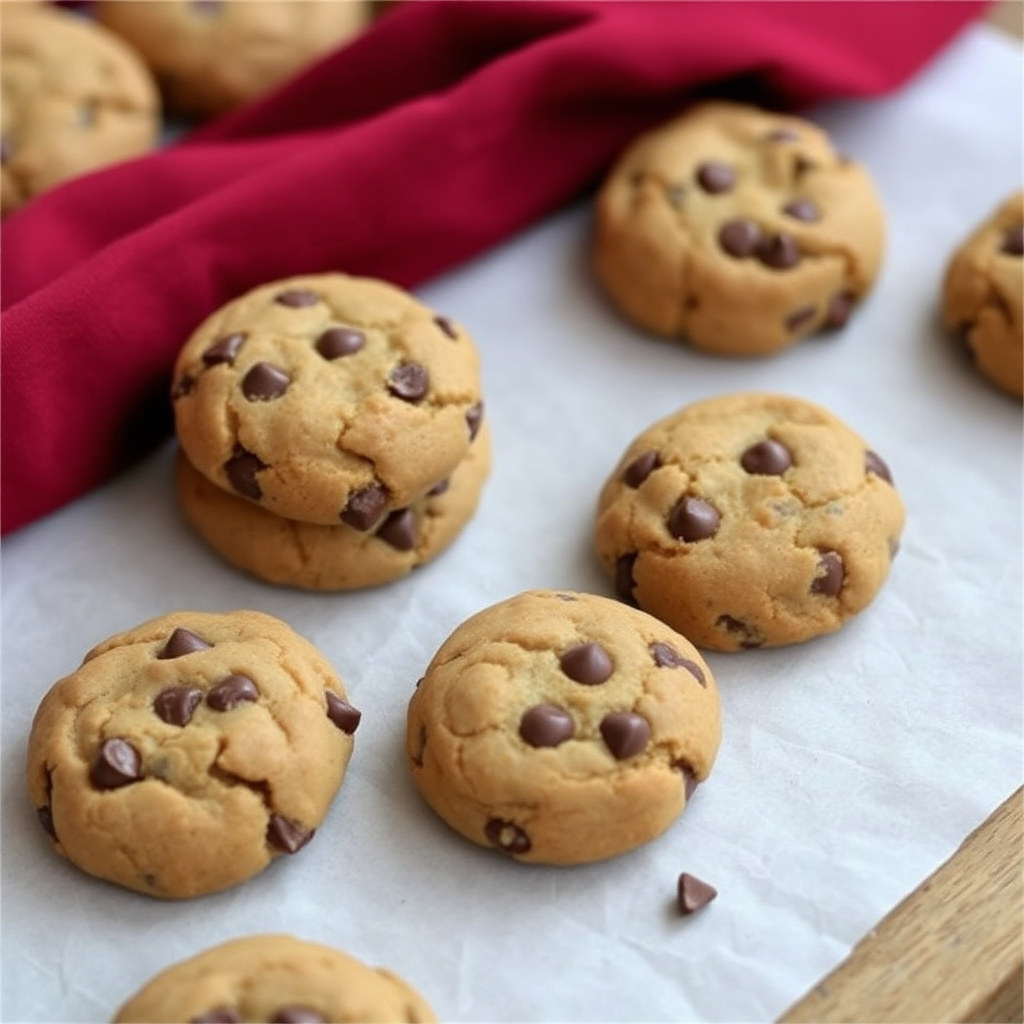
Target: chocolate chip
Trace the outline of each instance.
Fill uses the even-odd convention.
[[[766,137],[768,141],[785,142],[792,142],[799,141],[800,137],[798,133],[793,129],[784,127],[772,130]]]
[[[392,547],[399,551],[405,552],[414,550],[418,540],[418,521],[414,512],[407,508],[393,511],[389,514],[377,532],[376,536]]]
[[[220,15],[223,6],[224,0],[191,0],[191,8],[198,14],[205,17],[215,17]]]
[[[667,525],[672,536],[687,542],[692,542],[710,538],[716,534],[720,525],[720,516],[717,510],[711,503],[699,497],[686,495],[677,503],[670,514]]]
[[[834,296],[830,301],[823,326],[825,329],[834,330],[840,329],[846,325],[854,305],[855,299],[851,293],[843,292]]]
[[[661,465],[658,451],[648,450],[630,462],[623,472],[622,477],[624,483],[631,488],[638,488],[654,470]]]
[[[159,718],[166,723],[174,726],[183,727],[189,723],[195,710],[202,701],[202,691],[196,687],[180,685],[165,688],[156,696],[153,702],[153,710]]]
[[[342,521],[358,530],[367,531],[377,523],[387,506],[388,500],[388,493],[382,485],[375,482],[352,494],[340,517]]]
[[[189,1019],[189,1024],[241,1024],[243,1017],[238,1011],[231,1007],[224,1006],[213,1008]]]
[[[5,136],[0,136],[0,164],[6,164],[14,154],[14,148],[13,144],[9,138]]]
[[[782,209],[785,214],[793,218],[806,222],[817,222],[820,218],[820,212],[818,208],[812,201],[805,199],[795,199],[786,203]]]
[[[731,256],[742,259],[754,255],[762,241],[763,235],[761,228],[757,223],[747,218],[737,218],[725,222],[720,229],[718,235],[718,243],[724,251]]]
[[[291,382],[291,377],[287,372],[269,363],[259,361],[245,375],[241,383],[242,392],[249,401],[267,401],[276,399],[282,396],[286,391]]]
[[[781,443],[772,439],[767,439],[751,446],[744,451],[740,460],[743,469],[750,474],[759,475],[781,475],[792,466],[792,457],[788,449]]]
[[[37,819],[45,831],[55,840],[57,840],[57,835],[53,819],[51,806],[47,805],[36,809],[36,813]]]
[[[474,440],[479,432],[483,420],[484,412],[483,402],[478,402],[469,408],[466,413],[466,420],[469,430],[470,440]]]
[[[615,574],[615,590],[620,599],[635,606],[637,602],[633,593],[636,585],[633,572],[638,553],[633,552],[620,556],[617,560]]]
[[[613,756],[618,760],[626,760],[639,754],[645,749],[650,738],[650,725],[644,717],[633,712],[613,712],[604,716],[600,724],[600,732]]]
[[[294,290],[287,290],[278,294],[273,300],[278,304],[291,308],[300,308],[312,306],[320,302],[320,297],[314,292],[307,290],[296,289]]]
[[[272,814],[269,819],[266,835],[267,841],[276,848],[286,853],[293,854],[309,843],[315,834],[315,830],[305,830],[298,824],[278,814]]]
[[[598,685],[604,683],[614,672],[614,663],[605,649],[597,642],[587,642],[573,647],[562,654],[559,661],[562,672],[572,680],[584,685]]]
[[[203,353],[202,360],[205,365],[212,366],[223,363],[233,364],[236,357],[247,336],[243,333],[233,333],[220,339],[212,345]]]
[[[175,401],[192,393],[196,383],[195,378],[185,372],[173,387],[171,394],[171,398]]]
[[[206,699],[208,706],[217,711],[224,712],[231,710],[243,703],[251,703],[257,701],[259,697],[259,690],[251,678],[238,674],[232,674],[223,679],[210,689]]]
[[[710,161],[701,164],[697,169],[696,180],[704,191],[711,194],[718,194],[729,191],[734,187],[736,178],[733,168],[729,165],[721,162]]]
[[[889,467],[881,457],[874,451],[868,450],[865,454],[865,467],[867,473],[873,473],[892,484],[893,480]]]
[[[453,340],[457,340],[458,336],[458,332],[450,320],[443,316],[436,316],[433,321],[443,333]]]
[[[532,747],[554,747],[571,738],[575,731],[575,725],[571,715],[563,708],[548,704],[541,704],[533,707],[524,713],[520,722],[520,736]]]
[[[756,634],[752,628],[742,621],[726,614],[718,617],[715,622],[715,626],[722,629],[731,634],[736,634],[741,637],[739,645],[742,649],[752,649],[762,646],[763,640]]]
[[[1000,251],[1004,254],[1015,256],[1020,256],[1024,255],[1024,225],[1018,225],[1008,229],[1004,237]]]
[[[324,359],[331,360],[354,354],[364,347],[366,338],[362,331],[349,327],[333,327],[326,330],[320,335],[315,344],[315,349]]]
[[[818,166],[816,162],[802,155],[797,155],[794,164],[794,173],[797,178],[801,177]]]
[[[783,270],[792,268],[799,264],[802,256],[797,242],[791,235],[784,233],[779,233],[763,240],[757,248],[757,257],[767,267]]]
[[[240,446],[236,446],[233,456],[224,464],[224,470],[232,487],[239,493],[246,497],[256,500],[262,498],[262,490],[256,478],[256,474],[267,467],[258,457]]]
[[[344,733],[348,735],[353,735],[361,721],[361,712],[352,705],[331,690],[326,690],[326,713],[331,722]]]
[[[837,596],[843,587],[845,576],[845,571],[843,558],[838,552],[831,550],[821,550],[817,573],[811,585],[811,592],[831,597]]]
[[[429,390],[429,377],[427,369],[419,363],[408,362],[400,364],[392,369],[388,379],[388,388],[391,393],[400,399],[411,402],[415,402],[423,399]]]
[[[427,493],[427,497],[436,497],[446,493],[450,486],[450,478],[445,478],[436,483]]]
[[[673,768],[680,771],[684,779],[684,790],[686,800],[688,803],[700,783],[691,765],[684,761],[678,761],[673,764]]]
[[[203,650],[209,649],[212,645],[194,633],[181,627],[176,627],[164,647],[157,655],[157,659],[172,659]]]
[[[503,852],[510,854],[522,854],[529,851],[532,844],[526,833],[515,824],[501,819],[491,818],[485,826],[485,835],[489,842]]]
[[[98,756],[90,771],[90,781],[99,790],[113,790],[139,781],[142,777],[141,759],[135,748],[125,740],[120,738],[111,738],[103,742]]]
[[[298,1005],[289,1005],[279,1009],[271,1019],[271,1024],[325,1024],[327,1019],[317,1011],[309,1007]]]
[[[706,686],[706,679],[703,671],[699,665],[679,653],[669,644],[661,641],[657,641],[650,644],[648,649],[657,667],[672,668],[685,668],[702,686]]]
[[[684,872],[679,875],[677,887],[677,900],[680,913],[684,915],[689,915],[708,905],[718,894],[714,887],[693,875]]]
[[[795,332],[806,326],[809,322],[813,320],[817,312],[816,306],[808,305],[799,308],[785,318],[785,326],[791,332]]]

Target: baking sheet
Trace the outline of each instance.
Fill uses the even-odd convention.
[[[765,1020],[775,1017],[848,953],[853,943],[927,874],[1021,781],[1021,407],[970,372],[937,325],[936,299],[946,258],[967,230],[1022,180],[1021,49],[988,27],[967,32],[908,88],[888,100],[831,104],[811,114],[873,172],[889,214],[890,246],[878,287],[841,336],[811,340],[766,361],[722,361],[645,337],[617,317],[597,290],[586,264],[589,206],[583,202],[418,293],[467,326],[480,348],[496,463],[478,514],[448,554],[401,582],[348,596],[307,594],[256,583],[220,563],[178,519],[172,481],[172,443],[109,487],[4,540],[2,605],[2,1013],[5,1021],[102,1021],[163,966],[231,937],[276,930],[327,943],[406,976],[447,1021]],[[589,547],[597,491],[628,442],[655,419],[699,397],[746,389],[782,391],[820,402],[845,419],[889,462],[908,509],[908,524],[892,575],[874,605],[837,634],[793,648],[708,656],[723,695],[724,739],[715,771],[681,819],[659,841],[609,862],[576,868],[524,867],[462,840],[435,817],[417,795],[403,761],[404,713],[414,682],[449,631],[474,611],[521,590],[546,586],[611,594]],[[258,607],[289,622],[328,654],[364,715],[347,781],[312,845],[235,890],[181,904],[156,901],[89,878],[51,852],[24,790],[23,764],[31,716],[44,691],[101,638],[173,609],[223,610]],[[720,897],[699,915],[683,920],[674,909],[675,879],[684,869],[715,884]]]

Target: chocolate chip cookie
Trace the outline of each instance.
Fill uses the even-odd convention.
[[[159,99],[153,78],[136,53],[119,38],[94,22],[47,5],[4,6],[0,30],[0,213],[6,215],[39,194],[72,177],[141,154],[156,145],[160,127]]]
[[[696,402],[655,423],[631,443],[600,492],[595,531],[596,552],[621,598],[660,618],[701,647],[721,651],[797,643],[835,630],[870,604],[887,578],[904,524],[904,507],[887,464],[855,432],[829,411],[797,397],[741,392]]]
[[[161,84],[168,109],[180,115],[202,117],[224,112],[265,94],[318,59],[357,36],[368,20],[370,5],[362,0],[338,2],[291,2],[283,0],[160,0],[159,4],[146,0],[98,0],[93,7],[100,22],[127,41],[144,57]]]
[[[37,709],[28,744],[27,773],[29,791],[40,822],[58,851],[87,873],[155,897],[186,898],[219,891],[249,879],[281,854],[297,854],[313,837],[343,780],[360,714],[348,701],[342,682],[321,653],[282,621],[254,610],[219,614],[181,610],[107,639],[88,653],[79,669],[54,684]]]
[[[327,525],[343,522],[360,531],[373,531],[389,514],[406,509],[452,473],[466,457],[483,419],[477,350],[465,330],[400,289],[381,280],[323,273],[260,286],[216,311],[195,332],[181,350],[174,375],[173,396],[177,436],[191,464],[216,485],[285,518]]]
[[[946,270],[942,298],[943,317],[947,328],[961,338],[981,373],[1004,391],[1019,399],[1024,395],[1024,192],[1018,192],[1004,200],[982,224],[978,226],[953,254]]]
[[[432,560],[453,542],[475,511],[491,466],[490,430],[485,422],[463,461],[444,479],[407,507],[387,514],[371,531],[360,530],[341,522],[332,526],[304,523],[279,517],[212,484],[179,453],[177,465],[177,492],[184,516],[209,545],[232,564],[268,582],[316,590],[344,590],[376,586],[395,580]]]
[[[723,355],[760,356],[780,351],[807,335],[844,326],[856,304],[867,294],[878,273],[884,248],[884,216],[877,194],[864,168],[835,152],[825,132],[806,120],[733,103],[709,101],[637,139],[617,161],[596,198],[593,255],[597,278],[626,317],[657,335],[687,339],[693,346]]]
[[[438,650],[410,701],[407,718],[407,751],[413,778],[428,803],[452,828],[476,843],[525,862],[575,864],[609,858],[649,842],[666,830],[684,809],[695,786],[710,774],[720,741],[720,707],[715,681],[705,661],[689,641],[651,616],[607,598],[574,592],[528,591],[487,608],[462,623]]]
[[[119,1009],[114,1021],[136,1024],[186,1020],[192,1024],[230,1024],[245,1021],[309,1024],[344,1021],[426,1024],[437,1020],[429,1006],[409,984],[386,969],[374,968],[336,949],[283,934],[268,934],[232,940],[206,950],[159,973]]]

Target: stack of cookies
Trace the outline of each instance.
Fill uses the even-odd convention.
[[[433,558],[451,543],[475,511],[490,468],[490,441],[484,421],[477,349],[464,329],[388,282],[337,273],[299,277],[260,286],[213,313],[184,345],[175,368],[172,393],[180,452],[177,474],[178,494],[185,517],[211,547],[236,566],[266,581],[317,590],[345,590],[388,583]]]

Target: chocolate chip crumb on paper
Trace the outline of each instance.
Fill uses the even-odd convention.
[[[680,915],[689,916],[704,908],[717,897],[718,893],[716,888],[699,878],[683,871],[679,876],[677,883],[677,904]]]

